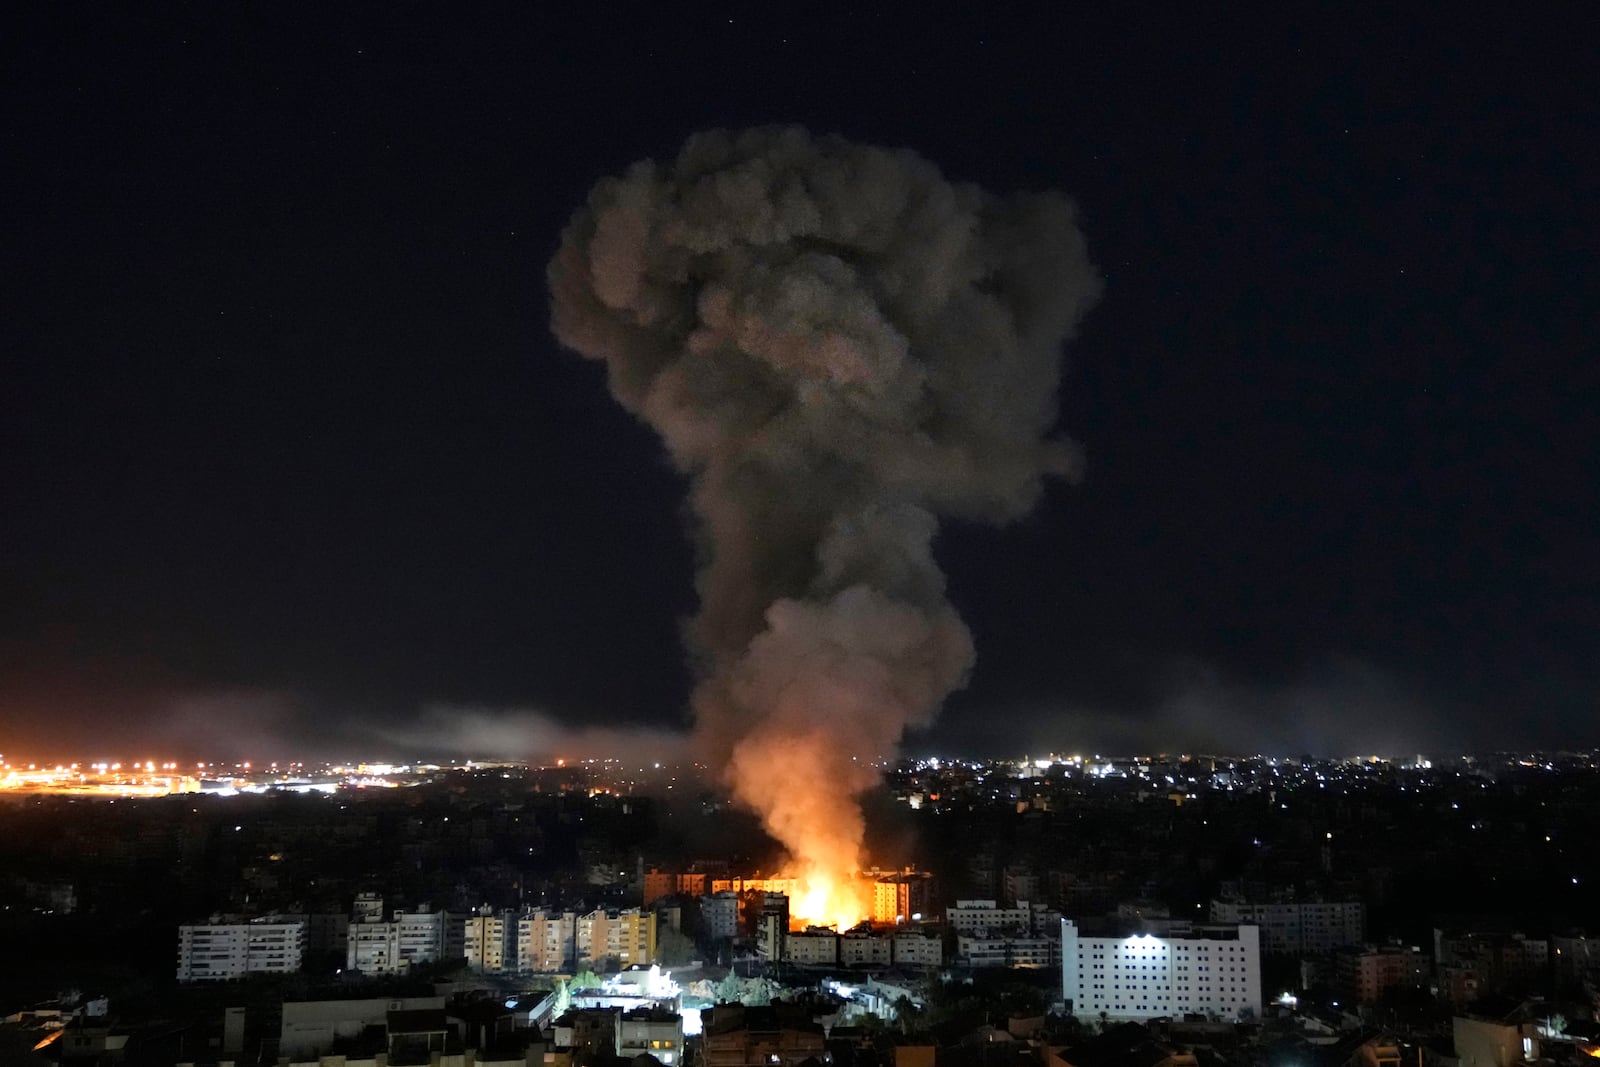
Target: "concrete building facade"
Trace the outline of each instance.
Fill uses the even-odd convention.
[[[376,923],[385,921],[385,912],[384,899],[379,893],[367,893],[357,894],[353,901],[351,918],[352,922],[363,923]]]
[[[925,914],[931,914],[936,904],[936,882],[930,873],[907,870],[891,874],[877,873],[873,880],[873,901],[871,918],[874,923],[890,924],[918,920]]]
[[[838,938],[838,961],[841,965],[888,966],[893,960],[893,937],[886,933],[877,933],[868,928],[850,930]]]
[[[976,968],[1049,968],[1059,964],[1062,942],[1055,937],[1037,937],[1024,934],[993,936],[978,934],[962,934],[957,936],[956,959],[958,963]]]
[[[784,947],[789,927],[789,899],[786,895],[773,893],[762,893],[759,913],[756,918],[756,951],[765,959],[774,961],[784,959]]]
[[[748,1008],[735,1004],[715,1006],[705,1026],[702,1063],[707,1067],[798,1067],[807,1060],[822,1062],[827,1054],[823,1028],[795,1005]]]
[[[802,931],[791,931],[785,939],[784,958],[787,962],[812,966],[837,964],[839,958],[838,951],[839,936],[834,929],[827,927],[809,927]]]
[[[1260,927],[1263,951],[1269,954],[1298,955],[1322,955],[1342,947],[1361,944],[1364,937],[1364,907],[1359,901],[1257,903],[1229,900],[1211,900],[1209,912],[1211,923],[1252,924]]]
[[[447,929],[451,919],[448,913],[427,911],[397,911],[391,922],[352,922],[349,927],[346,960],[347,969],[370,975],[408,973],[415,964],[440,961],[446,957]]]
[[[444,997],[412,997],[319,1001],[285,1001],[282,1005],[279,1038],[279,1054],[293,1060],[315,1060],[330,1053],[335,1041],[354,1039],[370,1028],[386,1026],[389,1011],[444,1010]]]
[[[643,904],[647,907],[662,898],[675,895],[702,896],[708,892],[709,875],[701,872],[677,872],[652,869],[643,875]]]
[[[1388,989],[1419,987],[1427,984],[1431,961],[1428,956],[1415,947],[1399,945],[1369,946],[1358,948],[1344,948],[1336,951],[1334,959],[1334,974],[1336,986],[1343,996],[1357,1003],[1372,1004]]]
[[[684,1039],[681,1015],[677,1011],[649,1008],[641,1008],[621,1013],[616,1022],[615,1037],[615,1053],[626,1061],[641,1055],[650,1055],[667,1067],[681,1064],[683,1059]]]
[[[575,940],[577,916],[574,912],[557,912],[540,909],[528,912],[517,919],[517,970],[527,973],[570,973],[576,967]]]
[[[740,933],[741,895],[728,889],[711,895],[701,900],[701,916],[707,935],[714,939],[734,940]]]
[[[943,965],[943,942],[941,938],[919,929],[896,931],[893,937],[892,954],[894,963],[899,966],[914,967],[938,967]]]
[[[276,916],[247,922],[223,922],[179,926],[176,979],[181,982],[222,981],[237,979],[249,974],[293,973],[301,968],[305,949],[306,927],[304,920],[278,921]]]
[[[946,921],[949,928],[959,934],[974,934],[997,935],[1007,931],[1032,932],[1032,908],[1026,900],[1013,907],[1001,908],[996,900],[958,900],[955,905],[946,910]]]
[[[1061,964],[1064,995],[1077,1016],[1133,1020],[1200,1014],[1231,1020],[1259,1018],[1262,1009],[1259,929],[1251,925],[1183,927],[1176,924],[1161,936],[1110,929],[1100,936],[1087,936],[1072,919],[1061,920]]]
[[[618,910],[597,910],[577,917],[575,924],[575,958],[580,966],[599,967],[611,959],[623,967],[635,964],[649,964],[657,961],[657,916],[653,913],[634,908]]]
[[[479,973],[499,974],[518,971],[518,920],[511,911],[503,911],[497,914],[483,908],[479,913],[468,917],[463,922],[463,954],[470,969]]]

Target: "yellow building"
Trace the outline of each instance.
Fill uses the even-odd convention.
[[[713,879],[710,883],[710,893],[727,892],[744,893],[754,891],[765,893],[780,894],[792,897],[796,894],[796,879],[781,877],[735,877]]]
[[[486,909],[464,919],[463,942],[465,955],[469,969],[481,973],[503,973],[515,969],[517,920],[511,912],[495,914]]]
[[[907,870],[903,872],[885,875],[877,872],[868,872],[873,877],[872,918],[873,923],[892,923],[913,921],[925,912],[931,913],[934,905],[934,882],[930,873]]]
[[[581,966],[598,966],[612,959],[624,967],[634,964],[649,964],[657,962],[657,920],[654,912],[644,912],[639,909],[608,910],[600,909],[576,918],[575,939],[577,963]]]

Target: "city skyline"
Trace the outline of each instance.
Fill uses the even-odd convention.
[[[0,337],[13,383],[1,401],[0,493],[8,518],[0,562],[0,750],[321,753],[509,750],[627,743],[668,753],[682,742],[690,683],[678,631],[697,606],[681,481],[650,432],[612,404],[597,369],[560,350],[550,331],[543,268],[592,182],[644,158],[669,159],[695,130],[784,123],[918,152],[952,178],[999,192],[1059,190],[1073,201],[1104,291],[1067,350],[1058,429],[1084,449],[1082,480],[1048,487],[1037,511],[1005,528],[945,527],[934,550],[977,649],[971,676],[911,751],[1212,748],[1325,754],[1593,746],[1598,627],[1597,439],[1582,398],[1596,386],[1593,152],[1582,118],[1599,88],[1579,32],[1558,15],[1510,28],[1413,12],[1306,20],[1187,13],[1157,33],[1105,14],[918,16],[886,7],[847,18],[654,13],[624,27],[601,12],[471,19],[439,11],[381,23],[352,10],[303,19],[269,14],[33,11],[14,16],[5,265],[10,301]]]

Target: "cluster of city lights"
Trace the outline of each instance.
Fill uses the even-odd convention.
[[[180,771],[177,761],[114,761],[104,760],[91,763],[71,763],[14,765],[0,760],[0,792],[126,797],[148,797],[200,791],[201,784],[199,776]]]
[[[365,763],[309,766],[301,762],[190,762],[151,759],[129,760],[100,759],[86,762],[9,763],[0,755],[0,795],[59,795],[122,798],[159,797],[177,794],[204,793],[226,796],[277,791],[332,793],[342,789],[388,789],[428,782],[443,767],[433,764]]]

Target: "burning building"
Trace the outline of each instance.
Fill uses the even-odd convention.
[[[871,887],[857,879],[865,827],[858,800],[908,727],[926,724],[974,664],[972,637],[948,601],[931,545],[941,516],[1005,523],[1032,509],[1047,477],[1075,472],[1078,449],[1054,433],[1062,346],[1100,291],[1071,202],[1052,192],[1001,198],[948,178],[913,152],[860,145],[792,127],[694,135],[671,162],[644,161],[596,185],[567,228],[549,271],[553,328],[562,343],[605,364],[615,399],[659,432],[675,465],[690,481],[689,504],[700,552],[699,611],[685,629],[698,682],[691,700],[697,737],[739,803],[755,811],[792,858],[792,915],[847,928],[874,911]]]

